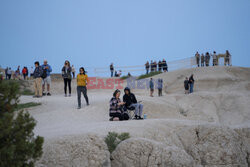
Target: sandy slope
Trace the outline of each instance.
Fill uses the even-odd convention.
[[[128,131],[137,136],[147,131],[147,127],[156,127],[163,123],[173,126],[205,123],[226,125],[234,127],[237,126],[250,126],[250,93],[249,89],[250,79],[250,69],[233,67],[219,67],[211,68],[198,68],[186,70],[181,70],[163,74],[154,77],[156,80],[159,76],[164,79],[165,86],[167,85],[166,91],[163,97],[148,97],[148,90],[133,89],[138,99],[143,101],[144,111],[148,116],[148,120],[140,121],[114,122],[108,122],[108,102],[111,97],[113,90],[89,90],[88,94],[90,101],[90,106],[84,105],[81,110],[76,109],[77,105],[77,98],[75,93],[70,97],[64,97],[62,93],[59,94],[63,87],[62,83],[58,81],[53,84],[52,96],[39,99],[34,99],[28,96],[21,96],[21,102],[36,101],[42,102],[42,106],[36,107],[28,111],[32,114],[37,121],[36,133],[47,138],[55,137],[63,135],[90,133],[95,133],[105,135],[109,131]],[[188,95],[183,95],[183,78],[192,73],[195,75],[195,93]],[[84,98],[82,103],[85,104]]]

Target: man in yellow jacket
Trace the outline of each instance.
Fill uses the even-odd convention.
[[[87,94],[87,87],[86,87],[88,82],[89,82],[87,74],[85,74],[85,71],[83,67],[80,68],[80,72],[77,76],[77,88],[78,104],[78,109],[82,108],[81,107],[81,94],[82,92],[86,101],[87,105],[89,105],[89,102]]]

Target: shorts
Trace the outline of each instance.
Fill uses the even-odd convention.
[[[49,86],[51,83],[51,78],[52,77],[48,76],[42,80],[42,81],[43,86],[46,82]]]

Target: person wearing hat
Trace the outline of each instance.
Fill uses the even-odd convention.
[[[125,107],[129,108],[134,107],[135,107],[135,119],[139,120],[142,119],[143,105],[139,103],[137,103],[137,100],[134,94],[132,92],[131,94],[130,88],[126,87],[124,90],[125,93],[123,97],[123,102],[125,103]]]

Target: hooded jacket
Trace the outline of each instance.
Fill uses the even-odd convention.
[[[129,92],[128,96],[126,93],[125,93],[123,97],[123,102],[125,102],[125,106],[128,107],[132,104],[137,103],[137,101],[135,95],[132,93],[131,93],[129,88],[125,88],[124,91],[124,93],[127,89]]]

